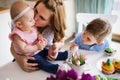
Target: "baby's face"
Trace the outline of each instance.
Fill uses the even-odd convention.
[[[97,41],[95,37],[87,31],[84,31],[82,35],[82,43],[87,45],[91,45],[97,43]]]
[[[33,9],[30,9],[27,13],[26,12],[22,18],[22,25],[25,31],[26,30],[28,30],[26,31],[31,30],[35,23],[34,18],[34,13]]]

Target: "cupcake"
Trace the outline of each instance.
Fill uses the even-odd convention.
[[[120,72],[120,60],[115,59],[112,61],[114,66],[116,70],[116,72]]]
[[[102,65],[102,71],[104,74],[108,74],[109,76],[109,74],[113,74],[115,70],[114,66],[109,58],[108,60],[107,58],[107,62],[103,62]]]
[[[107,47],[107,49],[106,47],[104,51],[106,55],[107,54],[109,56],[110,56],[117,51],[111,48],[112,47]]]

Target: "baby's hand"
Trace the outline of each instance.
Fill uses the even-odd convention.
[[[39,34],[38,36],[38,40],[42,45],[46,46],[47,45],[47,41],[44,37],[43,39],[43,36]]]
[[[43,38],[43,36],[39,34],[38,36],[38,40],[42,40]]]
[[[72,43],[70,46],[69,50],[71,50],[75,48],[77,45],[78,47],[78,44]]]
[[[47,40],[45,39],[41,39],[43,40],[39,40],[37,44],[39,50],[43,50],[47,44]]]
[[[43,45],[47,46],[45,45],[47,45],[47,41],[44,37],[42,40]]]
[[[37,46],[39,50],[43,50],[44,48],[44,46],[41,41],[38,41]]]

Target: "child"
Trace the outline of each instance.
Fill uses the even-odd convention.
[[[103,52],[107,46],[108,48],[109,46],[109,44],[107,39],[106,38],[111,32],[111,28],[112,30],[110,23],[107,21],[100,18],[96,18],[98,19],[95,19],[88,24],[84,32],[77,35],[73,42],[71,43],[70,48],[71,49],[75,47],[75,46],[79,46],[79,49],[83,49],[92,51]]]
[[[38,51],[42,50],[45,46],[46,45],[46,41],[40,34],[38,37],[37,30],[34,26],[35,21],[34,20],[34,12],[32,8],[30,7],[25,3],[20,1],[16,1],[12,6],[10,11],[11,15],[12,23],[12,31],[9,36],[13,43],[14,47],[18,54],[22,55],[26,55],[30,56],[35,55]],[[44,47],[42,47],[43,45]]]
[[[13,44],[15,50],[18,54],[28,56],[32,56],[36,58],[36,60],[35,61],[29,60],[27,61],[31,63],[36,63],[40,64],[38,66],[39,68],[51,73],[56,73],[59,67],[59,65],[57,64],[53,64],[49,62],[45,59],[45,55],[46,56],[49,54],[46,54],[45,50],[42,49],[47,45],[47,43],[46,39],[41,36],[40,33],[38,36],[36,28],[34,26],[35,21],[34,20],[34,13],[33,9],[28,6],[25,2],[21,1],[16,1],[12,6],[10,11],[12,20],[12,31],[9,36]],[[51,50],[52,51],[48,53],[50,53],[53,51]],[[50,56],[50,54],[48,55]]]

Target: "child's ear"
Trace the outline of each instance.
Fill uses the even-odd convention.
[[[103,44],[103,42],[101,41],[99,42],[95,43],[97,44]]]
[[[16,27],[21,28],[22,26],[21,22],[19,21],[18,21],[14,24],[16,24]]]

